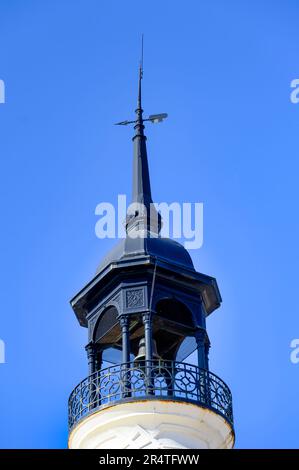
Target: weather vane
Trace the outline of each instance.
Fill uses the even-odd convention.
[[[131,121],[127,120],[115,123],[115,125],[121,125],[136,124],[137,122],[142,123],[148,121],[152,122],[153,123],[157,123],[162,122],[165,118],[169,117],[167,113],[163,113],[150,115],[146,118],[145,119],[142,117],[141,100],[141,81],[143,77],[143,35],[142,33],[141,46],[141,57],[139,69],[139,89],[138,104],[138,108],[135,112],[139,111],[137,119]]]

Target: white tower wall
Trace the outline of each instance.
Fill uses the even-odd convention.
[[[234,444],[234,433],[230,424],[219,414],[208,409],[189,403],[174,401],[167,401],[154,399],[116,404],[96,412],[81,420],[72,431],[69,437],[69,448],[74,449],[211,449],[232,448]]]

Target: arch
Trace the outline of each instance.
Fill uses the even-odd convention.
[[[195,321],[192,311],[182,302],[173,296],[171,297],[160,297],[155,303],[155,312],[153,316],[153,336],[157,343],[158,354],[165,360],[175,360],[178,351],[181,345],[188,337],[193,337],[195,330]]]
[[[185,326],[189,328],[194,328],[195,324],[192,312],[184,303],[174,298],[166,297],[168,298],[162,298],[157,301],[155,305],[155,311],[157,315],[163,318],[172,322],[178,323]]]
[[[115,304],[113,303],[108,306],[103,310],[95,324],[92,336],[95,343],[99,343],[103,337],[109,333],[112,329],[118,325],[118,316],[119,314]]]

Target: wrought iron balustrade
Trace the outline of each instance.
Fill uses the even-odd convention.
[[[154,360],[125,363],[113,366],[97,371],[78,384],[72,392],[69,399],[69,426],[70,430],[82,418],[108,405],[112,405],[124,401],[131,401],[145,399],[173,400],[193,403],[210,409],[222,415],[231,425],[233,424],[232,401],[231,393],[227,385],[216,375],[206,370],[201,369],[194,365],[172,361]]]

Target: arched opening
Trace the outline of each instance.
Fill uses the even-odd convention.
[[[115,306],[109,306],[101,315],[95,327],[93,334],[93,340],[99,355],[101,356],[101,363],[109,363],[113,364],[120,363],[122,354],[121,351],[122,347],[121,336],[121,331],[118,318],[118,311]]]
[[[195,328],[193,317],[191,312],[185,304],[173,298],[166,298],[158,301],[155,307],[155,314],[153,317],[153,336],[158,346],[158,353],[161,358],[167,360],[182,360],[176,356],[180,348],[183,343],[189,343],[188,338],[192,338],[190,345],[186,345],[184,354],[188,355],[190,350],[194,345],[194,341],[193,339]]]
[[[108,344],[114,342],[115,338],[115,328],[119,327],[118,328],[120,333],[118,319],[117,321],[118,313],[116,307],[110,306],[102,313],[95,327],[93,334],[93,338],[95,343]]]
[[[179,324],[189,328],[193,328],[194,324],[192,314],[185,304],[175,299],[166,298],[161,300],[157,302],[156,307],[156,312],[159,316],[169,320],[170,321],[179,325]]]

